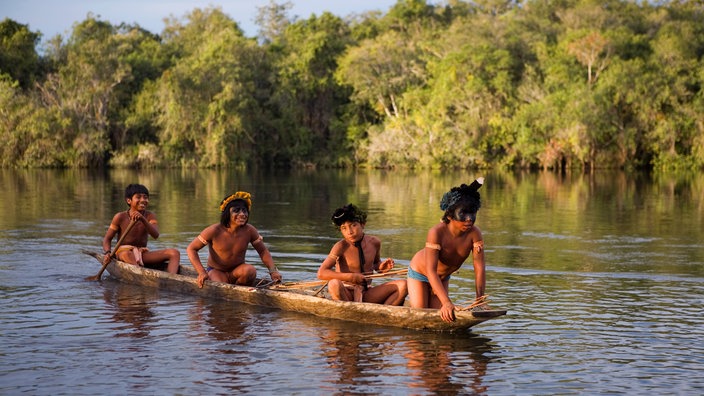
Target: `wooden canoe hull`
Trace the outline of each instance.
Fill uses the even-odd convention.
[[[107,271],[114,277],[123,282],[194,295],[206,298],[215,298],[303,313],[329,318],[376,325],[397,327],[416,330],[425,330],[445,332],[463,331],[483,322],[499,316],[505,315],[507,311],[456,311],[456,321],[450,323],[442,321],[437,309],[420,309],[377,304],[336,301],[301,291],[281,290],[240,286],[207,280],[202,289],[198,287],[193,269],[181,266],[181,274],[171,274],[167,272],[135,266],[114,260],[107,266]]]

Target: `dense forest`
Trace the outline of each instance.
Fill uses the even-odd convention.
[[[0,167],[264,167],[507,168],[579,169],[608,168],[637,169],[704,169],[704,3],[698,0],[662,1],[591,0],[451,1],[435,4],[420,0],[400,0],[387,11],[340,17],[326,12],[303,19],[290,16],[291,3],[271,3],[259,9],[257,37],[246,37],[235,21],[216,7],[196,9],[179,19],[171,17],[159,34],[128,24],[114,25],[90,15],[74,24],[70,37],[54,36],[41,44],[41,32],[31,32],[27,25],[5,18],[0,28]]]

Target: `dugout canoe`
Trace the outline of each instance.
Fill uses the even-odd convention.
[[[198,287],[196,273],[192,268],[182,265],[178,274],[131,265],[117,260],[112,260],[107,267],[109,274],[122,282],[204,297],[235,301],[255,305],[314,315],[322,317],[361,323],[410,329],[444,332],[455,332],[464,331],[483,322],[506,314],[506,310],[475,311],[456,311],[456,320],[450,323],[442,321],[437,309],[419,309],[406,306],[395,306],[367,303],[337,301],[324,297],[313,295],[315,291],[299,289],[284,289],[248,287],[210,281],[206,281],[202,289]],[[103,256],[99,253],[83,251],[101,261]]]

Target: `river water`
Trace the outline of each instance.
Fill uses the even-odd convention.
[[[329,221],[332,210],[352,201],[369,212],[366,232],[383,240],[382,257],[393,257],[401,268],[424,243],[426,230],[440,220],[439,199],[451,187],[478,177],[479,173],[322,171],[255,173],[207,170],[112,171],[0,170],[0,395],[191,394],[437,394],[450,395],[661,394],[702,395],[704,385],[704,175],[657,177],[609,172],[589,174],[521,173],[488,173],[482,191],[482,206],[477,221],[486,239],[487,289],[491,306],[508,310],[508,315],[481,324],[462,334],[438,334],[359,324],[124,285],[105,275],[101,283],[83,280],[99,271],[98,261],[81,253],[82,249],[100,250],[100,242],[114,212],[127,208],[122,197],[125,185],[138,181],[151,189],[150,209],[158,215],[161,237],[148,243],[151,249],[174,247],[181,251],[183,264],[188,264],[185,247],[204,227],[218,221],[218,202],[234,190],[248,190],[255,196],[250,222],[259,229],[286,281],[314,280],[317,268],[340,235]],[[451,279],[451,296],[457,303],[472,300],[474,287],[470,262]],[[253,251],[247,256],[261,272],[266,271]]]

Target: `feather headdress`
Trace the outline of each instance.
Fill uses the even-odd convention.
[[[250,211],[252,206],[251,195],[249,192],[239,191],[231,195],[223,200],[220,205],[220,211],[223,212],[229,203],[233,201],[238,199],[242,200],[246,203],[248,211]]]

